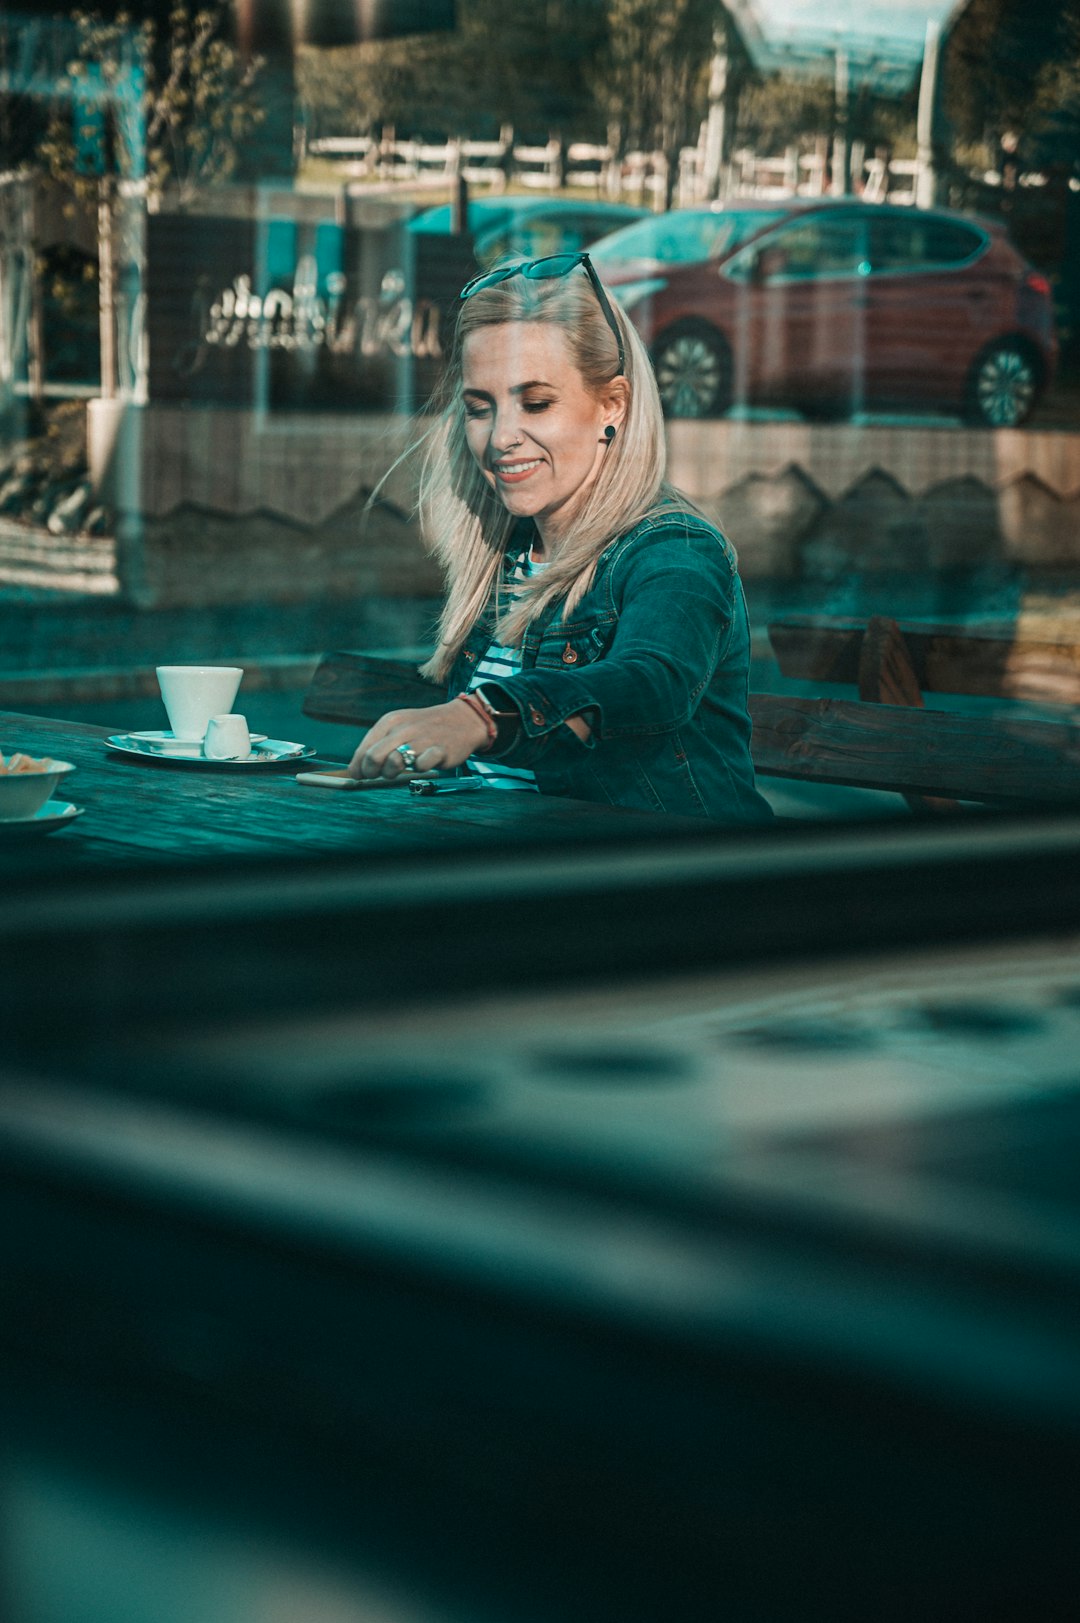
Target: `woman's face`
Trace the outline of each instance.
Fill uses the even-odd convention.
[[[487,481],[511,514],[534,518],[544,544],[556,539],[600,470],[607,445],[603,429],[609,424],[620,425],[624,416],[623,389],[614,387],[599,399],[585,384],[573,360],[563,331],[552,323],[510,322],[477,330],[463,342],[462,389],[469,446]]]

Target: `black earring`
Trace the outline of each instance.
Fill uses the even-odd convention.
[[[616,435],[616,429],[614,425],[608,424],[604,430],[604,438],[608,445],[613,441]]]

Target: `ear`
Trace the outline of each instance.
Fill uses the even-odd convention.
[[[620,375],[615,378],[606,386],[600,401],[605,423],[613,426],[617,430],[623,426],[628,412],[630,399],[630,386],[627,379]]]

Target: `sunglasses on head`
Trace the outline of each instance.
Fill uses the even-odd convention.
[[[505,265],[479,275],[468,282],[461,292],[460,300],[466,300],[482,289],[495,286],[518,274],[530,280],[542,280],[565,276],[579,266],[585,271],[606,321],[616,341],[618,352],[618,375],[625,375],[625,355],[622,336],[611,305],[587,252],[578,252],[553,255],[534,260]]]

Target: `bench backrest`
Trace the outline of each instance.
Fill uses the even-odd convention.
[[[946,713],[910,706],[754,693],[750,699],[755,769],[766,776],[892,791],[911,797],[944,796],[1002,804],[1025,805],[1080,800],[1080,731],[1068,725]],[[304,704],[305,715],[365,728],[391,709],[422,707],[444,701],[445,689],[417,676],[418,651],[390,650],[383,652],[335,652],[323,657]]]
[[[875,627],[892,626],[902,637],[918,688],[925,693],[944,693],[1080,705],[1080,636],[1076,627],[1034,616],[1002,623],[937,624],[879,619],[868,620],[818,615],[785,617],[769,623],[769,638],[782,675],[807,681],[858,684],[866,663],[863,646]]]

